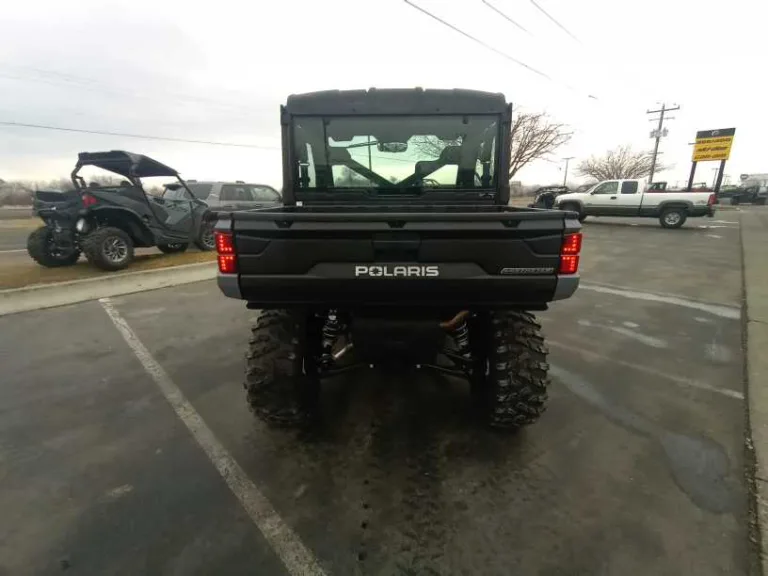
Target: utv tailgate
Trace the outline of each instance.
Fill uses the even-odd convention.
[[[62,192],[52,191],[36,191],[33,200],[33,214],[44,218],[50,216],[56,216],[63,213],[68,214],[72,212],[77,212],[82,206],[82,200],[80,195],[75,189]]]
[[[385,212],[375,206],[334,208],[282,208],[230,213],[217,222],[217,231],[232,233],[237,273],[218,275],[219,286],[227,296],[244,299],[259,308],[320,305],[329,306],[518,307],[541,310],[550,301],[570,296],[578,286],[578,274],[558,275],[563,234],[581,230],[576,214],[559,211],[526,210],[502,207],[418,207]]]

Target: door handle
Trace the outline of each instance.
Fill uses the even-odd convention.
[[[618,196],[611,196],[610,199],[615,200],[617,197]]]

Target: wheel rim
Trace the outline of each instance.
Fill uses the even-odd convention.
[[[65,260],[71,257],[75,251],[74,249],[67,250],[63,250],[58,247],[55,242],[51,233],[48,233],[47,237],[46,242],[47,249],[49,256],[55,260]]]
[[[209,249],[213,249],[216,248],[214,232],[213,227],[207,227],[204,232],[202,238],[202,242],[205,247]]]
[[[57,247],[53,241],[50,241],[48,245],[48,252],[51,257],[56,260],[65,260],[69,258],[73,254],[73,250],[62,250]]]
[[[111,264],[118,264],[122,262],[127,258],[128,252],[128,245],[122,238],[116,237],[108,237],[103,244],[103,255]]]
[[[674,225],[680,222],[680,214],[676,212],[672,212],[667,214],[666,214],[664,219],[666,224],[670,225]]]

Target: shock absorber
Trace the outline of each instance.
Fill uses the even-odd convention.
[[[470,359],[472,355],[469,339],[469,330],[466,317],[462,317],[460,321],[451,332],[451,334],[456,344],[459,354],[465,358]]]
[[[337,309],[329,310],[324,324],[322,330],[321,353],[321,363],[326,366],[331,364],[333,360],[332,350],[338,339],[343,329],[343,325],[339,318]]]

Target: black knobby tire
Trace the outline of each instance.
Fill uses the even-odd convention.
[[[680,228],[685,222],[687,218],[687,211],[683,208],[669,208],[664,210],[663,210],[659,217],[659,221],[662,227],[672,229]]]
[[[130,236],[121,229],[114,227],[102,227],[95,230],[84,237],[81,241],[83,252],[90,263],[95,266],[104,270],[114,271],[126,268],[134,259],[134,245]]]
[[[158,244],[157,247],[161,252],[168,254],[179,253],[184,252],[188,249],[189,243],[171,243],[169,244]]]
[[[314,332],[309,330],[306,316],[301,313],[284,310],[267,310],[261,314],[252,330],[247,357],[245,386],[249,406],[258,417],[273,425],[294,427],[309,424],[316,415],[319,380],[310,349]]]
[[[69,266],[74,265],[80,257],[80,251],[75,249],[65,252],[58,252],[52,242],[52,231],[46,226],[42,226],[30,233],[27,240],[27,251],[29,255],[34,261],[43,266],[51,268]]]
[[[475,365],[475,372],[472,377],[473,396],[485,422],[492,428],[515,430],[535,422],[545,410],[549,383],[547,356],[548,352],[541,330],[541,326],[532,314],[525,312],[496,312],[484,321],[470,326],[470,339],[486,350],[485,354]]]
[[[215,221],[208,222],[205,219],[201,222],[197,237],[194,241],[197,248],[202,251],[211,251],[216,249],[214,233]]]

